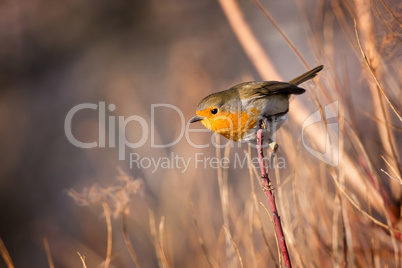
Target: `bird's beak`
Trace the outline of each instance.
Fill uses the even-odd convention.
[[[190,123],[192,123],[200,121],[204,119],[203,117],[195,116],[194,117],[190,119]]]

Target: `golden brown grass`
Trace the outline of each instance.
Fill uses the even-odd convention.
[[[326,67],[313,82],[305,86],[309,94],[308,99],[296,98],[291,101],[290,121],[278,132],[279,156],[286,158],[286,169],[271,169],[277,204],[292,262],[295,267],[399,267],[402,263],[401,207],[402,189],[400,153],[401,133],[401,42],[402,36],[400,5],[394,1],[317,1],[311,6],[302,0],[296,1],[302,18],[301,26],[307,32],[306,39],[313,56],[307,57],[276,20],[275,14],[270,12],[268,3],[255,0],[256,10],[268,17],[267,26],[273,25],[283,38],[283,48],[294,54],[294,59],[307,69],[314,65],[322,64]],[[98,185],[79,191],[70,190],[69,195],[86,209],[102,215],[99,222],[104,231],[89,237],[103,237],[102,250],[87,252],[84,241],[72,243],[78,255],[73,252],[68,257],[77,259],[76,266],[90,267],[89,261],[104,259],[95,264],[107,267],[229,267],[284,267],[265,197],[258,183],[259,174],[250,161],[256,153],[252,147],[247,150],[226,147],[223,153],[219,148],[214,153],[219,157],[232,157],[236,154],[247,155],[247,164],[242,171],[225,168],[189,169],[184,175],[177,170],[170,170],[156,175],[144,172],[144,181],[135,180],[122,172],[116,180],[104,187]],[[303,147],[299,133],[306,118],[316,109],[325,116],[325,105],[339,101],[339,166],[332,167],[310,156]],[[265,80],[284,80],[275,67],[274,59],[264,49],[237,0],[218,1],[239,43],[261,78]],[[171,50],[170,80],[179,84],[171,96],[185,95],[182,105],[195,104],[211,84],[210,77],[202,68],[202,60],[195,55],[193,64],[187,59],[193,51],[182,52],[189,45],[178,43]],[[145,113],[147,109],[137,93],[131,89],[124,75],[115,73],[116,84],[105,96],[121,109],[122,114]],[[311,147],[320,150],[325,149],[327,122],[324,118],[323,123],[310,126],[306,131]],[[48,258],[49,268],[65,261],[66,257],[53,249],[54,236],[43,240],[44,246],[43,256]],[[168,156],[170,151],[139,148],[140,155]],[[14,267],[12,260],[1,238],[0,252],[7,267]],[[190,149],[180,143],[171,150],[184,154]],[[156,141],[161,141],[164,132],[156,129]],[[342,49],[351,50],[349,54],[343,53]],[[84,226],[80,219],[72,219]],[[358,98],[360,93],[364,105]],[[184,71],[185,77],[178,76]]]

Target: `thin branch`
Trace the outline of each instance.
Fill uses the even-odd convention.
[[[280,219],[276,206],[275,199],[273,193],[272,185],[267,173],[264,162],[263,145],[262,128],[260,128],[257,133],[257,145],[258,157],[261,174],[261,183],[264,190],[268,198],[269,203],[271,211],[275,226],[275,230],[277,234],[280,246],[284,261],[286,267],[291,267],[291,264],[288,251],[286,244],[285,237],[284,237]]]
[[[253,173],[255,174],[256,178],[258,178],[258,174],[256,170],[252,164],[251,155],[251,147],[249,144],[248,149],[248,153],[246,150],[245,153],[248,157],[248,166],[249,172],[252,191],[252,197],[256,211],[258,222],[259,220],[259,225],[260,231],[264,241],[264,243],[268,250],[268,252],[271,258],[275,263],[275,267],[278,267],[278,264],[276,260],[269,244],[267,236],[264,230],[264,227],[261,218],[260,210],[258,205],[257,200],[253,178]],[[277,243],[278,247],[277,246],[278,250],[279,261],[281,260],[280,255],[279,246]],[[269,213],[267,214],[271,217]],[[276,238],[276,233],[275,236]]]

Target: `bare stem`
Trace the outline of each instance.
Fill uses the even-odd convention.
[[[13,268],[15,267],[12,261],[8,251],[2,239],[0,237],[0,253],[8,268]]]
[[[141,268],[138,258],[135,252],[129,237],[127,230],[127,218],[128,210],[127,210],[122,213],[122,221],[124,238],[125,242],[131,257],[133,261],[138,268]]]
[[[103,206],[104,212],[106,218],[107,228],[107,247],[106,258],[104,267],[107,268],[109,267],[111,259],[112,247],[112,230],[111,217],[110,213],[109,208],[106,202],[103,202]]]
[[[43,239],[47,257],[49,265],[49,268],[54,268],[54,264],[51,254],[49,245],[48,240],[45,236]]]
[[[77,251],[78,256],[79,256],[83,266],[83,268],[87,268],[85,261],[86,257],[85,254],[83,255],[79,252]]]
[[[263,144],[262,129],[259,129],[257,133],[257,147],[259,163],[260,168],[261,172],[261,181],[263,189],[268,197],[268,199],[273,219],[275,227],[276,234],[278,238],[279,244],[284,260],[285,266],[290,268],[291,264],[288,251],[286,244],[285,237],[284,237],[280,219],[276,206],[275,200],[271,186],[271,182],[268,176],[267,170],[266,170],[264,162]]]

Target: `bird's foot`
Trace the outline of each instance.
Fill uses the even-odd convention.
[[[274,140],[270,139],[268,140],[269,146],[273,152],[274,153],[276,153],[278,151],[279,147],[279,145]]]

